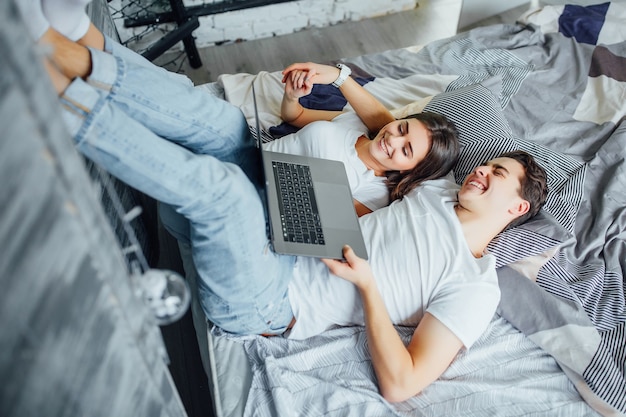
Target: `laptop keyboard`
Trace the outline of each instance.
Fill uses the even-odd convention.
[[[280,196],[279,202],[284,241],[314,244],[325,244],[309,167],[305,165],[274,161],[272,161],[273,169]]]

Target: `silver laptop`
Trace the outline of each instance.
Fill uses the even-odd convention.
[[[286,254],[339,259],[343,258],[342,249],[345,244],[350,245],[358,256],[367,259],[367,253],[354,205],[345,168],[342,162],[303,156],[280,153],[263,150],[254,83],[252,87],[256,133],[255,137],[262,159],[270,224],[270,237],[275,252]]]

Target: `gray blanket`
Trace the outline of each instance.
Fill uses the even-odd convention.
[[[472,349],[462,352],[442,378],[415,397],[401,404],[388,404],[379,396],[361,328],[338,329],[301,343],[277,338],[254,338],[243,341],[252,362],[253,381],[246,409],[246,415],[409,415],[413,416],[556,415],[626,415],[626,305],[625,301],[626,241],[626,44],[622,27],[626,17],[625,3],[609,3],[590,7],[547,7],[526,18],[523,23],[481,28],[430,44],[420,50],[402,49],[346,60],[368,89],[392,109],[426,97],[428,88],[415,85],[431,77],[430,87],[441,85],[449,92],[496,77],[501,81],[494,90],[508,123],[505,142],[493,140],[493,152],[515,145],[535,153],[549,168],[551,195],[544,211],[552,223],[541,224],[541,234],[553,241],[534,252],[510,256],[527,244],[526,235],[516,232],[503,238],[509,248],[497,253],[502,297],[500,308],[486,333]],[[472,160],[476,144],[464,144],[462,159]],[[404,102],[390,96],[393,89],[402,90]],[[408,340],[413,329],[397,329]],[[458,166],[459,176],[463,175],[463,166]],[[224,84],[227,96],[229,92],[227,79]]]

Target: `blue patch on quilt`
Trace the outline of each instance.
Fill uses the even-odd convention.
[[[559,19],[559,32],[568,37],[573,37],[577,42],[596,45],[598,40],[599,34],[605,21],[605,17],[611,3],[607,3],[588,6],[586,7],[574,5],[566,5]]]
[[[340,90],[331,85],[317,84],[313,86],[312,93],[304,97],[300,98],[299,102],[304,108],[319,110],[339,111],[343,110],[347,102]],[[269,132],[275,139],[295,132],[299,129],[289,124],[284,122],[277,126],[270,127]],[[374,80],[376,77],[361,78],[363,77],[354,77],[355,81],[362,86]]]

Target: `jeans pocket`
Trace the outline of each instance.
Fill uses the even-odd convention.
[[[267,328],[262,333],[278,334],[282,333],[287,329],[293,318],[293,312],[289,301],[287,292],[285,292],[282,298],[268,303],[264,303],[261,305],[257,304],[257,311],[260,318]]]

